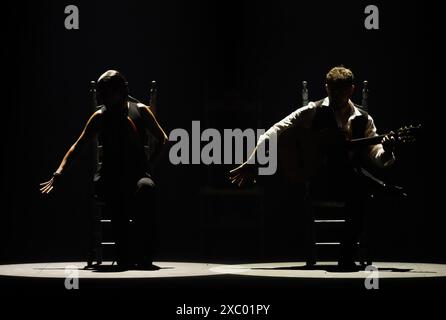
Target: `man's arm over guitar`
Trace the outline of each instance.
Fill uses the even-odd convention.
[[[271,127],[262,135],[259,138],[257,145],[258,146],[273,136],[279,137],[283,132],[293,127],[297,126],[301,126],[306,127],[310,125],[313,115],[314,117],[315,106],[314,102],[310,102],[307,106],[302,107],[296,110],[280,121],[276,123]]]
[[[291,128],[298,126],[308,126],[311,122],[312,117],[314,116],[315,106],[314,102],[310,102],[308,105],[296,110],[280,121],[276,123],[260,136],[256,146],[247,161],[242,164],[238,167],[230,171],[230,180],[235,184],[241,186],[254,180],[257,173],[257,166],[255,160],[257,151],[270,139],[274,138],[278,139],[282,133]]]
[[[380,167],[386,167],[391,165],[395,160],[393,149],[393,139],[387,137],[383,139],[382,143],[371,146],[368,147],[368,158],[376,165]],[[374,137],[378,135],[376,127],[372,118],[369,115],[365,135],[367,137]]]

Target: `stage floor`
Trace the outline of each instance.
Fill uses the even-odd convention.
[[[217,303],[230,300],[237,303],[250,302],[294,301],[298,299],[324,299],[353,298],[360,299],[391,298],[440,298],[446,285],[446,264],[389,262],[378,262],[373,264],[378,269],[370,270],[344,271],[338,269],[335,263],[323,262],[309,268],[302,262],[272,262],[241,264],[228,264],[160,261],[153,263],[160,269],[156,270],[137,270],[119,271],[108,263],[94,270],[85,270],[85,262],[35,263],[0,265],[0,293],[6,297],[22,296],[43,297],[52,296],[76,298],[145,298],[150,297],[151,301],[167,301],[174,306],[187,301]],[[78,279],[78,289],[66,289],[67,279]],[[367,287],[366,283],[371,283],[371,277],[378,278],[378,285],[374,288]]]
[[[340,270],[334,262],[321,262],[308,268],[303,262],[282,262],[239,264],[218,264],[175,262],[155,262],[156,270],[129,270],[121,271],[109,261],[93,269],[85,269],[86,262],[59,262],[57,263],[36,263],[0,265],[0,276],[17,277],[52,278],[64,279],[68,276],[77,277],[81,279],[105,279],[148,278],[195,277],[209,276],[219,274],[265,277],[280,277],[309,279],[326,278],[349,279],[365,279],[371,276],[374,271],[379,278],[409,278],[446,277],[446,264],[387,262],[380,262],[374,263],[372,268],[365,270]]]

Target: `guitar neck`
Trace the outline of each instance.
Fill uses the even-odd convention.
[[[382,134],[384,135],[380,135],[372,137],[361,138],[353,139],[349,141],[349,146],[352,147],[362,147],[366,146],[375,145],[381,143],[382,139],[387,136],[389,135],[387,134]]]

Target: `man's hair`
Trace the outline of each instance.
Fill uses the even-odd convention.
[[[127,81],[125,77],[118,71],[114,70],[108,70],[100,76],[97,82],[97,89],[100,94],[102,93],[114,91],[127,91]]]
[[[348,87],[354,84],[354,76],[351,70],[341,65],[333,68],[327,73],[326,78],[326,84],[331,88],[343,88]]]

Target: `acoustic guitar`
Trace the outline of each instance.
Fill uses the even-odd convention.
[[[324,167],[324,154],[330,148],[340,148],[340,152],[347,152],[356,150],[373,145],[380,144],[383,138],[387,136],[391,136],[395,138],[395,144],[410,143],[416,141],[416,137],[422,127],[421,125],[400,128],[394,132],[370,137],[354,139],[349,139],[338,130],[334,131],[329,129],[316,133],[312,129],[295,126],[289,128],[280,134],[278,141],[278,174],[290,183],[304,183],[310,180],[318,172]]]

